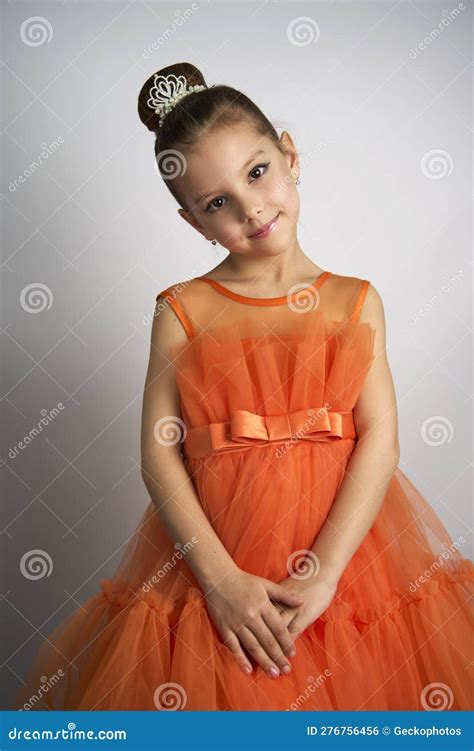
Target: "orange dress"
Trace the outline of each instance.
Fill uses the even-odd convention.
[[[473,563],[462,554],[427,501],[397,467],[375,521],[339,580],[336,596],[325,612],[298,637],[290,674],[271,678],[257,665],[249,677],[242,672],[210,618],[204,596],[179,544],[173,544],[151,500],[112,578],[102,579],[100,590],[58,626],[41,647],[13,708],[84,710],[367,710],[472,709],[472,611],[468,601],[473,588]],[[181,400],[182,422],[170,417],[178,431],[162,430],[166,440],[182,440],[183,460],[207,517],[236,564],[246,571],[277,582],[288,577],[288,562],[311,547],[333,504],[357,439],[352,412],[373,359],[374,327],[360,319],[369,281],[325,272],[311,286],[292,290],[286,297],[259,299],[238,295],[210,278],[198,277],[163,290],[157,298],[159,308],[170,303],[188,335],[186,345],[175,346],[172,353]]]

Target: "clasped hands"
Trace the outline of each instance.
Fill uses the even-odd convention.
[[[337,580],[328,577],[315,575],[313,579],[297,579],[293,576],[288,577],[278,584],[300,596],[304,602],[301,606],[293,607],[275,602],[274,606],[280,613],[283,623],[294,640],[311,624],[323,614],[333,600],[337,587]]]
[[[298,636],[324,612],[330,604],[336,592],[338,579],[333,573],[319,571],[302,576],[296,573],[276,583],[264,578],[250,574],[237,567],[206,593],[206,601],[209,613],[227,647],[231,650],[244,672],[249,675],[253,670],[248,654],[272,677],[289,673],[291,669],[289,658],[296,654],[294,643]]]

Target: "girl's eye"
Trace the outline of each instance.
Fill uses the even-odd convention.
[[[214,213],[222,207],[220,205],[218,206],[215,205],[216,202],[224,200],[224,197],[220,196],[212,200],[206,207],[205,211],[210,213]],[[250,172],[249,175],[251,175],[257,171],[262,171],[262,169],[266,171],[269,165],[269,161],[255,166]],[[258,179],[262,176],[259,174],[253,179]],[[265,174],[265,172],[262,173]]]
[[[206,212],[213,213],[221,207],[219,206],[214,206],[215,202],[223,200],[223,197],[218,197],[214,199],[208,204],[208,205],[205,210]]]
[[[269,162],[268,162],[256,166],[256,167],[251,170],[250,174],[258,170],[262,170],[263,167],[265,171],[269,164]],[[257,176],[260,177],[260,176],[261,175]]]

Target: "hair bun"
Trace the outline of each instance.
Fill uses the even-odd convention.
[[[183,62],[171,65],[159,70],[147,79],[140,91],[138,98],[138,115],[145,126],[151,131],[156,133],[160,130],[159,116],[149,104],[150,93],[155,85],[155,79],[158,75],[167,76],[171,74],[177,77],[181,76],[185,77],[187,86],[196,85],[207,85],[203,75],[200,70],[190,63]]]

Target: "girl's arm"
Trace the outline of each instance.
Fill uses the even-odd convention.
[[[155,312],[152,329],[149,362],[146,376],[142,410],[141,439],[141,465],[142,477],[153,502],[172,539],[184,545],[192,541],[193,536],[198,537],[200,544],[191,547],[187,555],[187,560],[204,590],[214,587],[220,578],[234,572],[235,564],[215,533],[198,500],[184,465],[181,452],[183,433],[179,394],[174,367],[171,361],[170,344],[186,345],[187,337],[180,322],[167,304],[163,304]],[[159,420],[164,420],[161,429],[156,427]]]
[[[166,432],[181,431],[181,419],[180,400],[170,347],[177,344],[187,344],[187,338],[182,325],[169,305],[157,305],[152,328],[150,354],[143,399],[141,445],[141,469],[144,482],[156,508],[173,541],[184,545],[197,539],[186,554],[186,561],[192,569],[204,592],[209,610],[227,645],[234,653],[243,668],[249,664],[240,646],[239,639],[266,671],[276,665],[283,667],[288,662],[282,650],[291,655],[293,641],[269,597],[294,607],[302,604],[302,598],[273,582],[247,573],[239,569],[215,532],[201,505],[194,485],[186,470],[181,453],[181,442],[166,441]],[[163,417],[163,438],[155,427]]]
[[[400,454],[398,435],[398,422],[395,390],[386,352],[385,316],[381,297],[374,287],[370,284],[360,318],[360,322],[370,322],[375,329],[374,360],[368,373],[353,412],[358,439],[347,465],[345,475],[332,508],[312,547],[312,551],[318,556],[321,566],[321,573],[326,571],[329,577],[338,580],[355,552],[366,536],[379,511],[393,474],[397,468]]]

